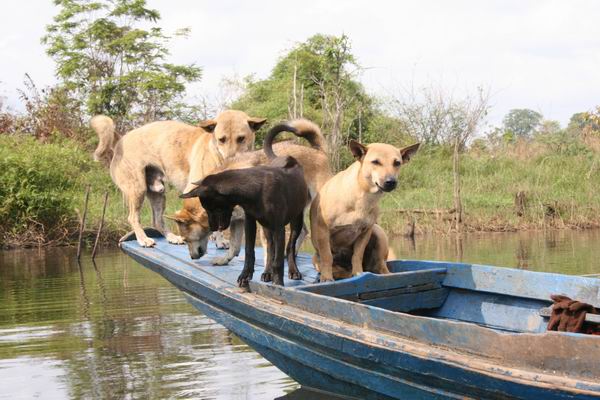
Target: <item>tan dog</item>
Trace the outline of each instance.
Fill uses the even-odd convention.
[[[299,136],[304,138],[310,143],[311,147],[302,146],[289,141],[280,142],[273,145],[273,150],[277,156],[293,156],[303,168],[305,177],[312,199],[331,176],[329,163],[325,148],[325,140],[318,126],[310,121],[299,119],[288,123],[297,129]],[[184,199],[183,208],[172,217],[167,217],[176,220],[180,233],[188,245],[191,257],[196,260],[206,252],[207,241],[211,231],[209,227],[207,214],[196,197],[191,199]],[[239,254],[242,242],[242,236],[244,228],[244,214],[240,207],[235,207],[230,226],[230,247],[226,256],[213,258],[212,263],[218,265],[224,265]],[[263,150],[253,151],[254,152],[241,153],[232,158],[227,160],[219,170],[248,168],[260,165],[265,165],[269,162]],[[297,243],[301,243],[306,235],[306,228],[303,232]]]
[[[189,191],[195,186],[190,183],[201,179],[221,166],[226,159],[238,153],[251,150],[254,145],[255,133],[267,119],[261,118],[252,118],[240,111],[230,110],[218,115],[216,119],[204,121],[197,127],[174,121],[154,122],[133,130],[120,139],[114,134],[114,123],[107,116],[95,116],[90,123],[99,136],[99,144],[94,154],[96,160],[106,159],[110,152],[113,153],[110,169],[112,179],[125,196],[129,211],[128,220],[134,230],[138,242],[141,246],[150,247],[156,243],[145,235],[140,222],[140,212],[145,196],[149,199],[152,209],[153,226],[165,235],[169,242],[179,244],[183,243],[183,239],[169,231],[164,224],[163,216],[166,199],[164,190],[155,191],[163,184],[163,180],[171,183],[181,192]]]
[[[334,277],[334,263],[336,271],[350,268],[352,277],[361,273],[365,269],[377,273],[389,273],[385,262],[388,254],[387,237],[384,232],[376,223],[379,211],[378,204],[384,192],[390,192],[396,188],[399,170],[419,148],[419,143],[400,149],[391,145],[378,143],[365,146],[355,141],[350,141],[350,148],[357,161],[345,170],[338,173],[323,186],[312,203],[310,214],[312,244],[315,246],[314,264],[321,274],[321,281],[332,281]],[[345,277],[340,272],[338,277]]]

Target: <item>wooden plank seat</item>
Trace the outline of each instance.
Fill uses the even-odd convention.
[[[429,309],[439,307],[443,304],[448,294],[448,289],[441,285],[446,275],[446,268],[430,268],[421,270],[401,272],[384,275],[365,273],[359,276],[334,282],[323,283],[298,287],[297,290],[343,299],[394,311],[405,312],[422,309]]]

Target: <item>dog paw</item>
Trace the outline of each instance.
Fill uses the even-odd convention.
[[[288,275],[289,279],[296,280],[301,280],[302,278],[302,274],[298,271],[294,272],[288,272]]]
[[[219,240],[215,243],[217,248],[220,249],[229,249],[230,245],[228,240],[224,239],[223,240]]]
[[[243,288],[245,287],[249,287],[249,281],[252,280],[252,274],[248,274],[242,273],[238,278],[237,280],[238,286]]]
[[[168,242],[172,244],[183,244],[185,243],[183,237],[182,237],[171,232],[168,232],[166,236]]]
[[[322,273],[319,279],[319,282],[323,283],[324,282],[332,282],[334,281],[333,277],[329,277],[323,276]]]
[[[273,281],[273,277],[271,273],[270,272],[266,272],[261,274],[261,281],[266,282],[271,282]]]
[[[146,237],[137,240],[139,245],[143,247],[154,247],[156,243],[153,239]]]
[[[228,240],[224,238],[222,233],[220,232],[216,232],[211,235],[210,239],[215,242],[217,249],[229,249],[230,244]]]
[[[282,275],[278,274],[273,274],[273,283],[280,286],[284,286],[284,280]]]
[[[214,257],[211,261],[212,265],[216,265],[221,266],[229,264],[230,258],[226,257]]]

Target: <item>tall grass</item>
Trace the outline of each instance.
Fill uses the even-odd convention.
[[[516,147],[507,146],[505,152],[491,153],[470,152],[462,155],[461,164],[461,189],[466,221],[465,226],[469,230],[499,231],[551,227],[561,228],[566,227],[579,228],[600,226],[600,161],[594,152],[586,150],[566,154],[547,151],[537,151],[517,156],[513,151]],[[384,198],[382,209],[381,223],[390,230],[401,232],[405,223],[415,217],[418,228],[422,231],[447,231],[451,229],[452,213],[429,213],[409,212],[416,210],[450,210],[453,206],[453,192],[452,159],[450,150],[441,148],[424,149],[407,165],[401,169],[399,188],[392,194]],[[515,194],[522,190],[528,198],[523,216],[517,216],[515,206]],[[398,213],[399,209],[407,212]]]

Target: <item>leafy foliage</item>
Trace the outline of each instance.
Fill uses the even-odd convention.
[[[529,109],[514,109],[509,111],[503,120],[504,131],[511,133],[517,137],[524,138],[530,137],[539,126],[543,117],[540,113]]]
[[[169,116],[171,107],[175,105],[185,91],[185,84],[201,79],[201,69],[193,65],[175,65],[165,61],[168,55],[167,45],[171,38],[155,25],[160,18],[158,11],[146,7],[146,0],[54,0],[60,10],[41,41],[47,45],[47,52],[57,63],[56,73],[65,89],[85,104],[90,114],[106,114],[116,117],[118,124],[146,122]],[[176,35],[185,35],[188,30],[181,30]],[[149,29],[140,28],[149,24]]]

